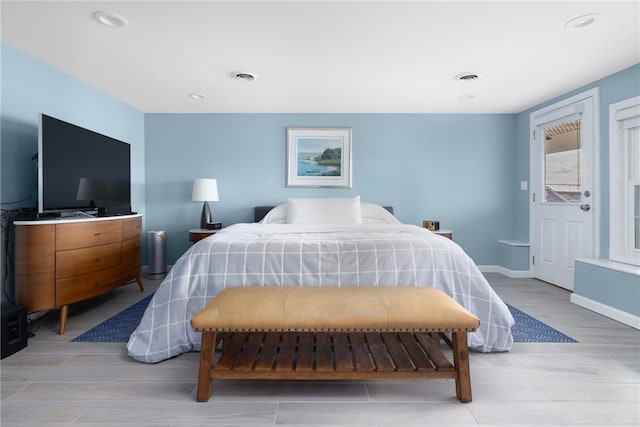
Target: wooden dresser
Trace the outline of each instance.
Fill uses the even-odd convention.
[[[64,334],[69,304],[90,298],[136,280],[140,290],[144,290],[141,278],[141,227],[142,218],[140,214],[121,217],[70,219],[35,221],[15,221],[15,291],[18,305],[25,306],[29,312],[60,308],[60,334]]]

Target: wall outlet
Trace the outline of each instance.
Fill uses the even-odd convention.
[[[520,189],[524,191],[527,190],[528,190],[528,181],[521,181],[520,184]]]

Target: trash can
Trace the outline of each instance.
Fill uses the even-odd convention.
[[[152,279],[162,278],[167,273],[166,252],[166,242],[168,237],[165,231],[148,231],[148,252],[149,256],[148,267],[148,274]]]

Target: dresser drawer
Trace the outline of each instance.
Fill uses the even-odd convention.
[[[38,226],[26,225],[15,225],[15,294],[18,305],[25,306],[29,312],[51,309],[55,302],[55,289],[51,286],[55,279],[55,224]],[[1,331],[1,335],[7,331]]]
[[[122,240],[127,240],[137,238],[141,238],[142,228],[142,221],[140,217],[128,219],[122,221]]]
[[[120,221],[110,220],[106,221],[101,221],[81,223],[56,224],[56,249],[57,251],[88,247],[121,241],[122,237],[122,225]]]
[[[121,283],[121,265],[117,265],[106,269],[72,277],[60,279],[56,280],[56,306],[64,305],[79,301],[99,295],[112,289]]]
[[[122,272],[125,279],[128,279],[135,276],[140,273],[141,265],[141,238],[139,237],[135,239],[124,240],[122,243]]]
[[[121,242],[87,248],[62,251],[56,252],[56,279],[67,278],[92,272],[114,266],[120,266],[122,261]]]

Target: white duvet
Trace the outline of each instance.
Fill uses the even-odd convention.
[[[454,242],[417,226],[400,224],[307,225],[279,224],[236,224],[194,244],[174,265],[155,294],[127,345],[130,357],[142,362],[155,363],[189,351],[200,349],[200,334],[192,331],[189,319],[223,288],[234,286],[426,286],[440,288],[481,320],[479,330],[469,335],[469,347],[480,352],[508,351],[512,344],[511,326],[515,323],[507,307],[490,286],[468,255]]]

